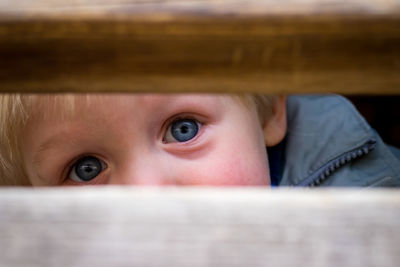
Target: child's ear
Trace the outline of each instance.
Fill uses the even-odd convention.
[[[287,127],[286,110],[286,96],[278,96],[275,103],[273,107],[272,114],[268,119],[268,120],[264,122],[263,127],[264,139],[266,146],[270,147],[276,145],[282,141],[286,134]]]

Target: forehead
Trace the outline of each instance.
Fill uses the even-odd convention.
[[[151,110],[151,108],[160,108],[164,106],[172,106],[181,104],[192,105],[194,107],[199,104],[207,104],[211,107],[214,105],[225,105],[229,101],[229,105],[236,104],[244,104],[248,107],[247,103],[240,97],[235,95],[185,94],[60,94],[56,95],[36,95],[26,96],[24,100],[27,109],[31,119],[49,119],[56,116],[60,120],[67,120],[78,115],[82,116],[83,114],[90,115],[85,113],[89,109],[98,110],[109,109],[119,110],[125,107],[135,108],[139,111]]]

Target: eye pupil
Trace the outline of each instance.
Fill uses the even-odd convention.
[[[184,125],[183,127],[182,125],[181,132],[184,134],[188,133],[188,127]]]
[[[187,119],[183,119],[177,121],[172,124],[171,129],[171,133],[174,138],[179,142],[184,142],[194,138],[197,135],[198,131],[198,124],[193,120]]]
[[[84,181],[89,181],[96,177],[98,175],[99,175],[102,170],[102,166],[100,160],[94,157],[86,157],[77,162],[75,166],[75,172],[78,178]]]
[[[92,172],[94,168],[93,168],[90,166],[83,166],[83,171],[87,173],[88,173]]]

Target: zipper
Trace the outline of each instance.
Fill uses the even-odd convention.
[[[358,159],[366,155],[374,149],[376,145],[376,140],[370,139],[365,143],[361,146],[347,152],[331,160],[325,164],[316,171],[310,176],[296,186],[304,186],[313,187],[318,186],[335,172],[339,169],[345,165]]]

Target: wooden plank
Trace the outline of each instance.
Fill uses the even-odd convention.
[[[350,0],[346,1],[340,0],[284,0],[279,2],[272,0],[195,0],[188,1],[186,0],[72,0],[68,1],[52,0],[26,1],[28,0],[0,0],[0,14],[12,15],[35,16],[40,15],[47,17],[54,15],[60,16],[77,17],[112,15],[121,16],[128,14],[143,15],[155,15],[159,20],[160,14],[207,15],[213,14],[234,16],[241,15],[268,15],[275,14],[279,15],[320,14],[361,14],[376,15],[399,14],[400,1],[396,0],[387,1],[385,0]]]
[[[400,260],[400,195],[398,190],[272,190],[249,188],[212,189],[202,188],[178,188],[87,187],[75,189],[48,189],[4,188],[0,190],[0,266],[219,266],[341,266],[364,267],[375,266],[398,267]]]
[[[134,92],[231,92],[276,93],[321,92],[400,94],[400,1],[354,0],[344,2],[338,0],[324,1],[308,0],[284,1],[238,0],[214,1],[210,0],[178,1],[167,0],[161,1],[118,0],[44,1],[0,0],[0,92],[101,92],[105,91]]]

